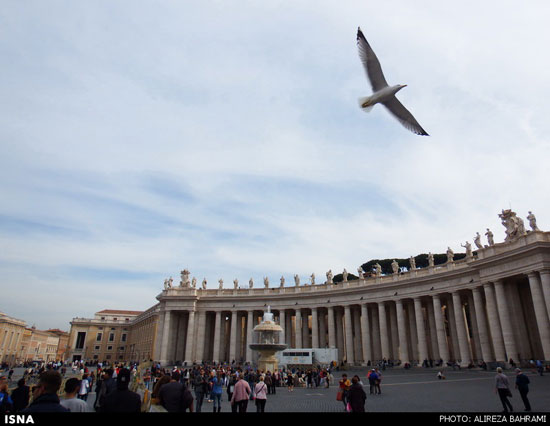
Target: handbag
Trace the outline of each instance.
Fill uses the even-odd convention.
[[[342,401],[343,399],[343,392],[344,391],[340,390],[337,392],[336,399],[338,401]]]

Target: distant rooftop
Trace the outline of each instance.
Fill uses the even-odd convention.
[[[112,315],[116,314],[125,315],[139,315],[144,312],[143,311],[139,311],[119,310],[111,310],[108,309],[97,312],[96,314],[105,314]]]

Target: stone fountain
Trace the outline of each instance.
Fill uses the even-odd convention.
[[[275,355],[276,352],[284,350],[288,345],[279,343],[279,338],[280,334],[283,330],[279,325],[274,322],[273,315],[270,311],[270,307],[268,306],[267,312],[264,312],[262,322],[253,329],[254,333],[258,333],[257,343],[249,344],[250,349],[260,352],[260,356],[258,362],[258,369],[265,372],[269,371],[273,372],[278,370],[278,361]]]

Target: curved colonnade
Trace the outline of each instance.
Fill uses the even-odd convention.
[[[268,304],[284,331],[281,339],[293,348],[338,348],[339,360],[352,365],[362,365],[384,359],[417,365],[426,359],[455,361],[464,366],[482,361],[487,363],[543,359],[550,360],[550,232],[532,231],[509,242],[487,246],[462,260],[392,275],[374,277],[340,283],[271,288],[227,289],[166,288],[159,296],[159,318],[155,357],[163,364],[213,362],[255,362],[254,354],[247,346],[254,340],[253,331]]]

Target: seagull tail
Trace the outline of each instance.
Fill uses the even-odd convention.
[[[362,98],[358,98],[358,102],[359,106],[363,111],[367,113],[371,111],[375,104],[369,105],[370,97],[360,97]]]

